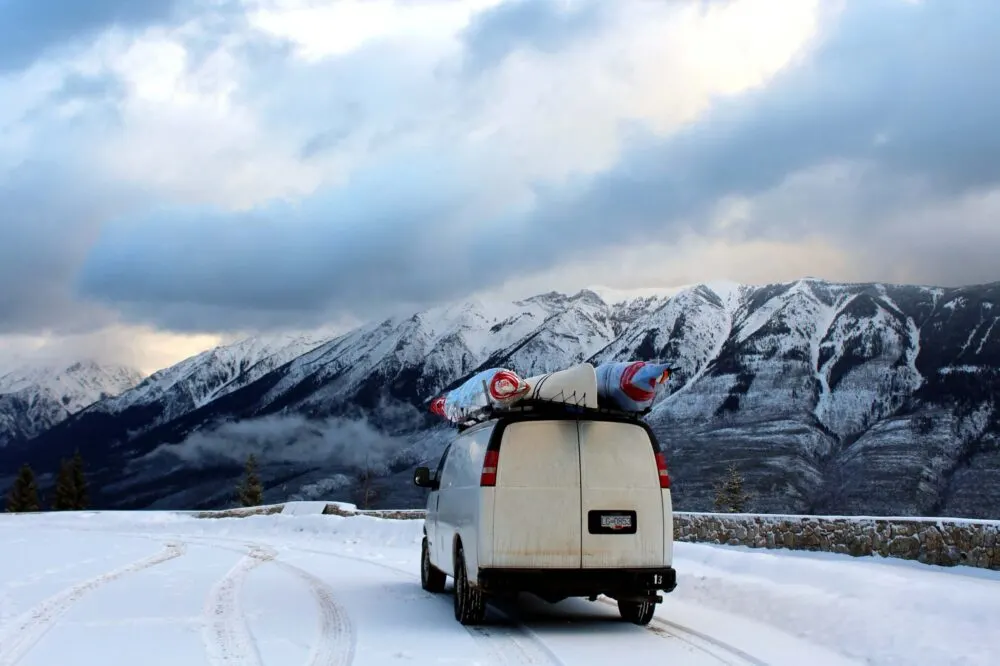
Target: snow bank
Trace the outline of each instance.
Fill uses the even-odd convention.
[[[408,548],[420,543],[423,532],[423,520],[393,520],[366,515],[340,516],[336,515],[280,513],[206,519],[190,513],[109,511],[35,514],[30,517],[33,528],[51,530],[103,531],[118,533],[133,533],[137,535],[225,536],[266,540],[292,538],[300,540],[321,541],[326,544],[362,544],[378,547],[404,546]],[[28,516],[4,516],[0,523],[3,527]]]
[[[879,558],[849,558],[829,553],[754,550],[749,548],[680,543],[675,544],[675,565],[678,570],[678,587],[666,603],[675,598],[761,621],[795,636],[828,647],[867,664],[992,664],[1000,648],[1000,635],[993,626],[1000,615],[1000,573],[969,568],[947,568]]]
[[[287,515],[322,515],[327,508],[327,502],[323,501],[297,501],[285,503],[280,513]]]
[[[834,651],[859,662],[889,666],[920,663],[993,664],[1000,651],[1000,635],[993,626],[1000,615],[1000,572],[964,567],[939,567],[874,557],[853,558],[827,553],[676,543],[674,564],[678,572],[678,587],[657,611],[663,619],[684,624],[711,613],[725,621],[716,621],[712,631],[724,636],[736,626],[761,626]],[[77,513],[0,516],[0,537],[14,540],[28,524],[41,541],[53,536],[65,541],[77,532],[102,532],[122,536],[189,536],[269,544],[278,551],[304,549],[300,557],[309,557],[309,550],[343,554],[418,574],[422,520],[395,520],[363,515],[350,516],[277,514],[207,520],[173,512],[82,512]]]

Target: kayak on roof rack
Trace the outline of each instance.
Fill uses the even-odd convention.
[[[600,364],[596,367],[589,363],[581,363],[563,370],[541,374],[524,379],[511,369],[497,367],[486,369],[476,374],[455,389],[432,400],[429,410],[451,422],[460,425],[482,421],[499,412],[517,409],[543,408],[546,403],[567,408],[590,410],[610,410],[639,415],[648,413],[657,396],[657,391],[670,376],[671,370],[666,364],[653,364],[642,361]]]

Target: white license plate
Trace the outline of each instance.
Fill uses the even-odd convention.
[[[632,518],[628,515],[606,515],[601,517],[601,527],[607,529],[626,529],[632,527]]]

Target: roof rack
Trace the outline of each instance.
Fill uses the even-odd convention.
[[[650,413],[652,407],[639,411],[631,411],[599,406],[595,408],[586,406],[586,393],[579,394],[575,391],[570,394],[562,393],[560,398],[542,400],[536,399],[522,400],[510,405],[497,405],[490,400],[485,381],[483,385],[487,405],[469,410],[464,420],[452,423],[461,431],[487,421],[505,416],[530,414],[541,415],[551,415],[610,416],[638,420]]]

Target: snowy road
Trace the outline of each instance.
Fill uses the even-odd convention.
[[[571,600],[552,606],[528,596],[515,606],[492,608],[486,626],[466,629],[453,620],[450,591],[436,596],[420,589],[418,573],[420,521],[282,515],[226,519],[198,519],[166,513],[0,516],[0,538],[6,549],[0,559],[0,666],[76,665],[295,666],[390,664],[539,664],[644,663],[760,665],[800,664],[994,663],[1000,641],[990,630],[990,617],[1000,617],[1000,576],[989,572],[958,573],[885,562],[766,553],[678,544],[679,587],[660,608],[649,628],[622,622],[613,603]],[[938,638],[930,641],[924,633],[929,625],[937,626]],[[894,602],[896,617],[885,617]]]

